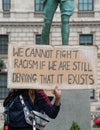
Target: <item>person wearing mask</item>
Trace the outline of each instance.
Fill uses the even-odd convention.
[[[43,90],[24,89],[20,89],[11,91],[7,97],[4,101],[3,105],[5,108],[9,108],[8,112],[9,126],[9,130],[33,130],[32,125],[31,125],[26,122],[25,115],[23,110],[23,106],[20,99],[20,95],[22,95],[24,102],[27,107],[29,111],[36,110],[34,111],[40,112],[42,111],[46,113],[50,118],[54,119],[56,118],[58,114],[60,109],[61,99],[61,90],[57,87],[56,86],[53,92],[55,96],[55,99],[54,104],[51,103],[48,97]]]

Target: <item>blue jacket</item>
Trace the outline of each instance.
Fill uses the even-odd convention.
[[[11,92],[8,97],[9,98],[6,98],[3,105],[5,106],[3,107],[8,107],[9,109],[9,125],[12,127],[27,127],[30,125],[26,123],[24,114],[22,105],[20,100],[19,95],[22,94],[24,101],[26,105],[30,111],[33,110],[38,111],[38,112],[42,110],[43,111],[51,118],[54,118],[52,119],[56,118],[57,115],[59,111],[60,107],[61,106],[57,106],[54,104],[52,105],[50,101],[46,95],[43,91],[44,90],[36,90],[35,92],[35,96],[34,105],[32,102],[28,94],[28,90],[20,90],[12,92]]]

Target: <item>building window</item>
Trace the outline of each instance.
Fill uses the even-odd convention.
[[[35,40],[36,44],[41,45],[41,34],[36,34]],[[47,45],[47,44],[42,44],[42,45]],[[49,44],[48,45],[49,45]]]
[[[36,37],[36,44],[41,44],[41,35],[37,34]]]
[[[83,35],[82,33],[79,38],[80,38],[79,43],[80,41],[80,45],[93,45],[93,35],[91,34]]]
[[[11,3],[10,2],[12,1],[8,0],[2,0],[3,2],[2,1],[3,5],[3,11],[5,11],[9,12],[10,10]]]
[[[90,89],[90,99],[94,99],[95,95],[93,94],[95,94],[94,89]]]
[[[7,83],[7,73],[0,73],[0,99],[4,99],[8,94]]]
[[[0,54],[8,54],[8,35],[0,35]]]
[[[35,0],[35,11],[39,11],[39,12],[43,11],[43,5],[42,0]]]
[[[94,0],[78,0],[78,5],[79,11],[93,11]]]

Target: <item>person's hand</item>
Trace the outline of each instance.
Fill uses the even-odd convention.
[[[58,86],[56,86],[53,93],[54,93],[55,97],[55,103],[56,105],[60,105],[61,95],[61,91]]]
[[[56,98],[57,99],[61,99],[61,91],[57,85],[54,90],[54,94]]]

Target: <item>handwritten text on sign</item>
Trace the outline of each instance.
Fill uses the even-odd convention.
[[[96,65],[97,61],[96,56],[97,54],[96,47],[75,46],[54,46],[56,47],[48,46],[28,45],[22,45],[10,44],[9,47],[9,53],[8,82],[8,88],[37,88],[48,89],[52,89],[56,86],[54,85],[58,85],[63,89],[73,89],[71,88],[78,89],[83,89],[87,87],[91,87],[95,86],[96,80],[96,70],[97,66]]]

